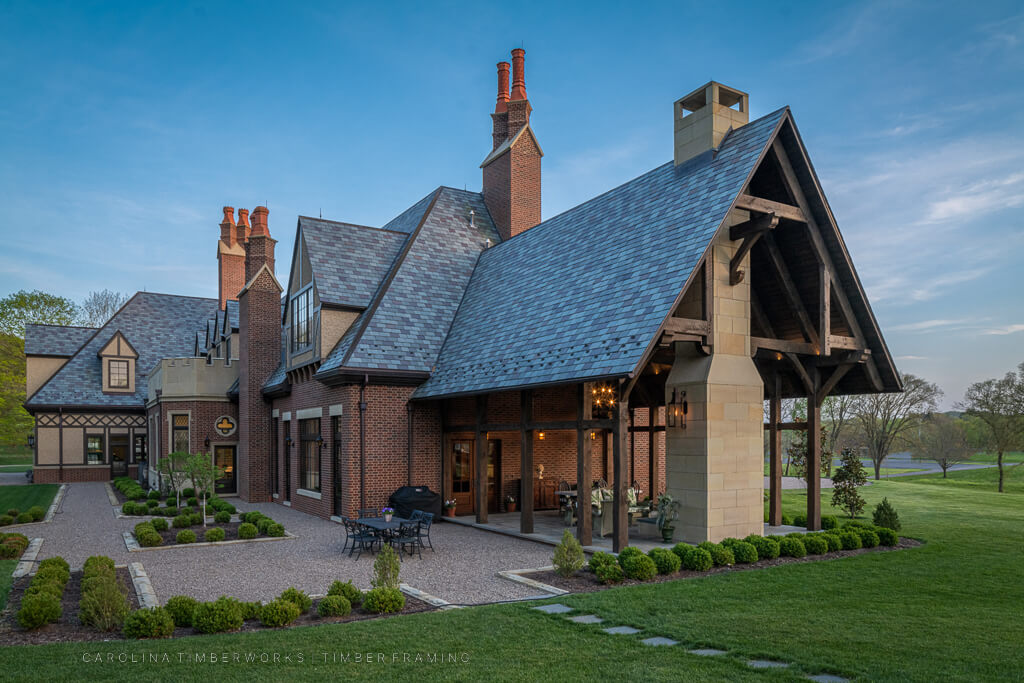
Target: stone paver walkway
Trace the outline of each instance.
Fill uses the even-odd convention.
[[[175,594],[186,594],[205,601],[225,594],[246,600],[271,599],[292,585],[311,594],[324,594],[332,581],[351,579],[358,587],[369,589],[374,557],[366,553],[357,561],[342,552],[345,536],[343,526],[272,503],[249,504],[233,500],[239,510],[259,510],[284,525],[296,538],[277,542],[204,547],[186,547],[146,552],[128,552],[121,533],[132,530],[139,519],[115,519],[103,483],[69,483],[66,494],[51,524],[34,526],[32,535],[45,539],[38,559],[61,555],[74,567],[81,567],[88,555],[109,555],[118,564],[142,563],[161,604]],[[553,550],[539,544],[451,524],[435,523],[430,533],[436,552],[424,551],[422,559],[406,557],[401,567],[400,581],[454,604],[469,604],[536,597],[539,590],[499,578],[497,572],[511,567],[549,565]]]

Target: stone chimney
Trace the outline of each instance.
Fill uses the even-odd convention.
[[[276,241],[271,238],[268,227],[268,209],[261,206],[253,210],[251,227],[245,247],[245,284],[239,296],[239,415],[238,494],[245,501],[267,501],[271,500],[272,445],[273,433],[270,404],[262,396],[262,386],[281,360],[281,315],[280,304],[282,288],[274,276],[274,252]]]
[[[241,230],[242,240],[239,239],[239,231],[234,219],[234,208],[226,205],[223,209],[223,218],[220,224],[221,232],[217,253],[218,261],[218,294],[220,309],[224,309],[228,300],[237,300],[239,292],[245,284],[245,257],[244,242],[245,228]]]
[[[748,94],[712,81],[677,101],[673,104],[674,130],[674,165],[679,165],[711,150],[716,150],[728,131],[745,125],[749,120],[749,99]]]
[[[498,62],[498,92],[493,119],[493,144],[491,152],[481,165],[483,176],[483,196],[492,219],[502,239],[507,239],[528,229],[541,221],[541,159],[543,153],[529,125],[532,108],[526,94],[525,77],[525,49],[513,49],[512,54],[512,86],[509,92],[509,62]]]

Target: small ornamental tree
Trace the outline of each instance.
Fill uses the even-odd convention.
[[[847,512],[851,519],[863,510],[866,502],[859,493],[859,488],[867,483],[867,479],[864,468],[859,458],[852,449],[844,448],[840,457],[840,463],[832,477],[833,487],[832,505]]]
[[[186,469],[186,465],[190,456],[185,452],[173,452],[160,458],[158,467],[161,478],[166,478],[176,498],[176,507],[181,507],[180,492],[188,476]]]
[[[224,477],[225,471],[214,463],[211,455],[206,453],[199,453],[188,456],[183,467],[191,480],[197,497],[202,502],[203,524],[206,527],[206,502],[212,494],[217,479]]]
[[[579,542],[568,529],[565,529],[560,543],[556,546],[553,559],[553,564],[557,573],[565,578],[571,576],[583,566],[585,558],[583,550]]]
[[[399,574],[400,568],[399,559],[390,545],[383,545],[374,562],[374,574],[370,584],[375,588],[399,589]]]

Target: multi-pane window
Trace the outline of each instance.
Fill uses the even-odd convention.
[[[339,505],[342,495],[342,460],[343,426],[342,419],[335,415],[332,419],[332,434],[333,468],[334,488],[336,505],[336,509],[340,509]]]
[[[185,414],[172,415],[172,429],[171,452],[179,452],[188,453],[190,449],[189,440],[189,416]]]
[[[105,460],[103,439],[103,435],[87,435],[86,440],[86,464],[103,464]]]
[[[129,369],[129,365],[127,360],[111,360],[109,363],[109,386],[112,388],[129,388],[129,379],[128,375]]]
[[[312,312],[312,287],[293,297],[292,304],[292,351],[298,350],[308,346],[311,342]]]
[[[300,488],[312,491],[320,491],[320,475],[321,471],[320,454],[321,439],[320,432],[320,419],[300,420]]]
[[[146,445],[146,435],[135,435],[134,440],[134,461],[138,462],[145,459],[147,454]]]
[[[271,491],[275,494],[279,494],[279,475],[278,442],[279,434],[277,418],[273,418],[272,423],[271,454],[271,460],[270,467],[272,482]]]

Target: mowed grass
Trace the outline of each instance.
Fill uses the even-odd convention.
[[[19,561],[11,558],[10,560],[0,560],[0,611],[2,611],[6,604],[12,582],[12,574]]]
[[[991,468],[951,471],[945,479],[940,475],[918,476],[901,477],[902,481],[929,486],[953,488],[965,490],[976,490],[983,493],[997,493],[998,483],[998,468]],[[1013,465],[1004,465],[1004,492],[1008,494],[1024,494],[1024,463]],[[1024,499],[1019,503],[1024,506]]]
[[[944,484],[934,475],[877,482],[862,490],[870,511],[885,495],[899,511],[905,535],[926,541],[914,549],[710,576],[700,579],[625,588],[558,598],[583,614],[597,614],[613,625],[630,625],[644,630],[639,636],[609,636],[597,626],[575,625],[560,616],[539,614],[532,603],[500,605],[333,626],[153,642],[69,644],[0,648],[0,666],[7,678],[29,680],[76,678],[200,680],[215,672],[218,679],[316,679],[328,675],[397,680],[746,680],[795,680],[805,674],[828,672],[863,680],[1019,680],[1024,674],[1024,582],[1019,581],[1024,552],[1020,530],[1024,524],[1024,498],[1019,490],[1001,494],[973,483],[976,472],[955,472]],[[292,662],[276,664],[198,664],[188,658],[197,653],[291,653]],[[711,646],[729,651],[723,658],[703,658],[687,654],[684,647],[647,648],[638,641],[653,634],[672,637],[687,646]],[[468,653],[466,663],[441,665],[402,663],[402,653]],[[370,665],[323,663],[322,653],[384,652],[386,661]],[[793,663],[787,670],[753,671],[744,662],[754,656]],[[804,492],[786,491],[782,499],[787,515],[805,511]],[[122,664],[115,660],[119,655],[169,655],[168,663]],[[114,655],[114,663],[83,663],[93,653]],[[826,491],[822,509],[831,511]]]
[[[26,465],[31,466],[33,461],[33,454],[32,450],[24,446],[0,446],[0,466],[7,465]]]
[[[15,508],[22,512],[27,511],[30,507],[38,505],[48,510],[60,486],[56,484],[32,484],[30,485],[16,485],[0,486],[0,514],[5,514],[7,510]],[[4,530],[0,526],[0,531]]]

